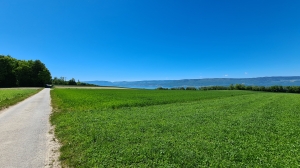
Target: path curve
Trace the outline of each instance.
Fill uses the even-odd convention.
[[[0,167],[44,167],[48,156],[48,136],[49,138],[48,132],[50,128],[49,117],[51,113],[51,106],[50,89],[43,89],[43,90],[27,99],[7,109],[0,111]]]

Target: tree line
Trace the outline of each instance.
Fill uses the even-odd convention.
[[[52,79],[50,71],[46,68],[45,64],[43,63],[39,60],[19,60],[12,57],[8,55],[7,56],[3,55],[0,55],[0,87],[42,87],[50,83]]]
[[[55,85],[72,85],[87,86],[98,86],[96,85],[87,83],[81,82],[79,80],[76,82],[75,78],[71,78],[70,80],[67,80],[63,77],[57,78],[59,77],[54,77],[52,80],[52,84]]]
[[[247,86],[243,84],[234,84],[236,85],[231,84],[230,86],[210,86],[195,88],[197,87],[184,87],[168,88],[158,87],[157,90],[204,90],[202,91],[211,90],[243,90],[258,91],[273,92],[292,93],[300,93],[300,86],[280,86],[276,85],[272,86]]]

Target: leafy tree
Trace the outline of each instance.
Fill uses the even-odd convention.
[[[187,87],[186,90],[197,90],[197,88],[193,87]]]
[[[260,86],[258,90],[259,91],[267,91],[267,88],[264,86]]]
[[[239,90],[245,90],[245,85],[243,84],[236,84],[234,87],[234,89]]]
[[[157,90],[170,90],[167,88],[159,87],[157,88],[155,89]]]
[[[76,80],[73,78],[68,81],[68,85],[77,85]]]
[[[32,79],[31,77],[32,73],[32,69],[30,63],[28,61],[20,60],[22,61],[18,61],[18,68],[17,66],[16,71],[17,85],[20,86],[27,87],[32,85]]]
[[[52,84],[57,85],[66,85],[68,84],[67,80],[66,82],[64,77],[59,77],[61,78],[54,77],[52,81]]]
[[[39,85],[43,85],[43,86],[47,84],[50,84],[51,82],[51,77],[52,79],[50,71],[47,69],[43,69],[45,70],[40,71],[38,75],[38,83]]]
[[[246,88],[244,89],[248,90],[252,90],[254,88],[251,86],[246,86]]]
[[[23,86],[27,87],[30,86],[41,87],[48,83],[51,83],[51,74],[50,72],[43,63],[39,60],[34,60],[36,61],[31,60],[27,61],[23,60],[18,60],[8,55],[9,56],[0,55],[0,87],[8,87]]]
[[[48,83],[51,82],[51,75],[49,71],[43,63],[39,60],[36,60],[32,62],[32,76],[33,86],[43,86]]]
[[[16,86],[16,82],[15,69],[17,64],[17,60],[8,55],[9,56],[0,55],[0,87],[12,87]]]
[[[234,90],[235,88],[233,84],[230,84],[229,88],[227,89],[230,90]]]

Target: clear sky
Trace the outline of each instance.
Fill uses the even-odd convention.
[[[96,80],[121,81],[177,79],[220,78],[226,77],[236,78],[274,76],[300,76],[300,0],[47,0],[0,0],[0,54],[9,55],[17,59],[34,60],[38,59],[45,63],[53,76],[80,79],[81,81]]]

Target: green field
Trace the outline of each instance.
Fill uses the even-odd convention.
[[[0,89],[0,109],[2,109],[14,104],[15,104],[23,100],[36,93],[40,91],[42,89],[27,89],[21,88],[19,89]]]
[[[50,119],[56,127],[56,134],[62,144],[61,153],[62,164],[71,167],[299,167],[300,163],[300,94],[273,93],[242,91],[168,91],[146,90],[97,90],[75,89],[56,89],[51,91],[52,101],[55,111]]]

